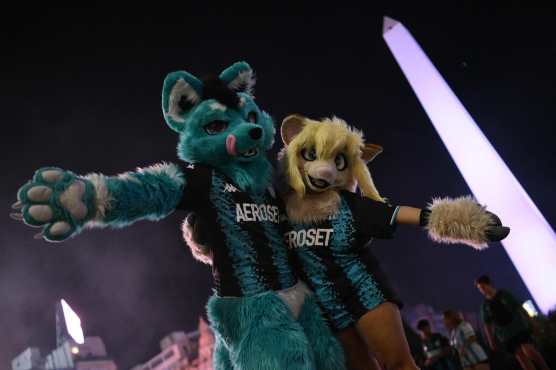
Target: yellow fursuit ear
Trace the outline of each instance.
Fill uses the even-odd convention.
[[[362,194],[367,197],[376,201],[385,202],[385,201],[380,195],[374,184],[368,168],[365,162],[360,158],[358,158],[352,169],[353,175],[357,182]]]
[[[375,144],[365,143],[361,149],[361,158],[367,163],[368,163],[375,159],[383,150],[382,146]]]
[[[284,145],[289,145],[294,138],[302,131],[305,125],[307,118],[301,115],[297,114],[293,114],[288,116],[282,121],[281,128],[281,137]]]
[[[303,197],[305,194],[306,188],[300,171],[298,167],[296,150],[288,146],[287,152],[287,175],[289,179],[289,184],[300,197]]]

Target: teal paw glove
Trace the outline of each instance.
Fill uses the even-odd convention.
[[[88,180],[78,177],[71,172],[52,167],[44,167],[35,172],[33,179],[20,188],[17,195],[18,200],[12,207],[22,213],[12,213],[11,217],[17,220],[21,220],[26,224],[33,227],[42,227],[42,232],[34,236],[36,239],[43,238],[48,241],[62,241],[79,233],[85,223],[94,218],[96,211],[94,200],[95,192],[93,184]]]

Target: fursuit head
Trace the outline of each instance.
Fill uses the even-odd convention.
[[[287,209],[291,222],[319,222],[337,211],[340,201],[339,190],[355,191],[358,187],[363,195],[376,201],[385,202],[376,188],[366,164],[382,152],[382,147],[374,144],[365,144],[362,132],[351,127],[344,121],[336,117],[328,118],[318,121],[298,115],[290,115],[282,122],[281,133],[284,147],[279,154],[280,168],[289,189],[285,194]]]

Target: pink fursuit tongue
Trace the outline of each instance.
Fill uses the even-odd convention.
[[[226,141],[226,149],[229,155],[235,156],[237,155],[236,148],[236,137],[233,135],[231,134],[227,136]]]

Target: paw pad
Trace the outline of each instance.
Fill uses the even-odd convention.
[[[35,220],[43,223],[47,222],[51,220],[53,215],[52,208],[51,210],[50,206],[44,205],[34,205],[30,207],[28,212],[31,217]]]
[[[61,236],[66,234],[71,231],[71,225],[66,222],[62,221],[58,221],[51,226],[49,230],[49,233],[54,236]]]
[[[48,170],[41,172],[41,174],[40,175],[44,181],[48,183],[54,183],[60,180],[63,174],[62,171],[58,170]]]
[[[52,189],[48,187],[43,185],[38,185],[40,186],[35,186],[31,188],[27,191],[27,196],[29,200],[37,202],[44,202],[48,201],[52,193]]]

